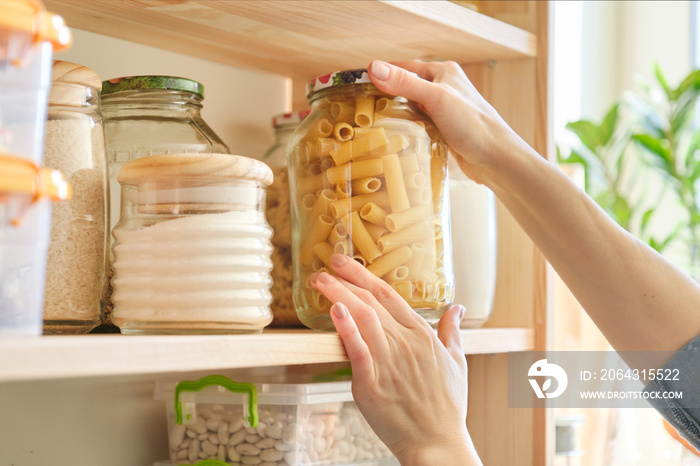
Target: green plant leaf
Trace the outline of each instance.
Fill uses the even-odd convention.
[[[599,128],[599,131],[602,142],[603,145],[607,145],[610,141],[614,133],[619,114],[619,104],[615,104],[609,111],[604,118]]]
[[[603,136],[597,125],[587,120],[578,120],[580,121],[571,122],[566,125],[566,128],[573,132],[585,146],[595,153],[598,149],[598,147],[604,145],[605,143]]]
[[[670,89],[658,63],[654,63],[654,74],[658,82],[664,91],[666,95],[669,100],[675,100],[673,96],[674,91]]]
[[[656,156],[662,160],[662,168],[667,171],[668,175],[674,173],[674,168],[672,164],[671,155],[666,144],[664,144],[665,139],[658,139],[647,134],[633,134],[632,139],[640,144],[650,152],[651,154]]]
[[[655,212],[655,208],[651,208],[647,210],[646,210],[643,215],[641,221],[641,230],[643,233],[648,225],[648,223]]]
[[[696,92],[700,89],[700,70],[696,70],[687,75],[686,77],[676,89],[672,91],[673,99],[670,100],[679,100],[682,95],[689,91]]]

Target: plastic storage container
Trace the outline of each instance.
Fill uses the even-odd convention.
[[[70,190],[59,171],[40,168],[29,160],[0,155],[0,337],[13,336],[30,336],[42,334],[42,312],[44,297],[46,255],[49,239],[51,212],[50,200],[65,200],[70,196]]]
[[[308,111],[279,114],[273,117],[272,122],[275,132],[275,141],[262,159],[267,165],[271,167],[274,175],[274,182],[267,190],[267,218],[274,232],[272,239],[274,250],[272,256],[274,266],[272,272],[273,284],[272,289],[273,301],[272,305],[273,319],[271,326],[280,327],[298,327],[302,326],[297,315],[292,299],[293,274],[291,236],[291,224],[289,194],[289,183],[286,153],[288,142],[295,130],[304,118],[308,115]]]
[[[120,221],[114,230],[113,322],[125,333],[223,333],[260,332],[272,319],[270,308],[271,230],[265,219],[265,187],[272,182],[272,171],[260,161],[228,154],[171,154],[141,158],[125,164],[119,172],[122,211]]]
[[[331,270],[329,259],[333,252],[348,254],[366,266],[370,272],[384,279],[421,315],[431,324],[436,323],[453,300],[454,293],[449,220],[449,196],[447,190],[447,147],[430,119],[411,101],[381,93],[368,79],[366,70],[349,70],[319,77],[308,85],[311,113],[299,127],[290,143],[290,174],[293,234],[294,276],[294,302],[301,321],[312,329],[334,329],[329,314],[330,303],[308,283],[312,272]]]
[[[126,162],[150,155],[192,153],[229,153],[229,149],[214,132],[201,116],[204,97],[204,86],[200,83],[186,78],[162,76],[137,76],[118,78],[103,82],[101,100],[105,131],[109,178],[109,219],[108,232],[112,231],[120,217],[120,191],[117,176],[120,169]],[[111,287],[107,293],[104,322],[111,323]]]
[[[73,195],[69,202],[57,204],[53,207],[51,240],[48,251],[46,288],[44,310],[44,333],[61,334],[86,333],[99,324],[105,287],[107,239],[106,230],[106,162],[104,134],[99,103],[100,77],[93,71],[80,65],[56,60],[53,66],[53,83],[50,91],[44,155],[45,164],[61,171],[70,183]]]
[[[197,381],[174,383],[158,382],[155,391],[155,399],[165,401],[167,412],[167,428],[170,450],[170,460],[175,464],[189,464],[210,458],[235,464],[273,464],[295,466],[360,464],[365,465],[392,465],[396,463],[391,453],[371,429],[355,406],[349,381],[311,384],[261,384],[237,383],[221,376],[209,376]]]
[[[43,160],[44,122],[46,115],[47,96],[51,80],[51,65],[52,49],[59,50],[69,46],[71,39],[70,32],[61,18],[46,11],[40,2],[33,0],[0,0],[0,337],[37,335],[41,333],[42,311],[44,294],[46,258],[50,228],[50,199],[65,198],[68,194],[67,186],[59,172],[40,168]]]
[[[51,66],[52,50],[60,50],[66,48],[71,42],[70,30],[65,26],[61,17],[47,12],[38,0],[0,0],[0,153],[28,159],[38,165],[42,163],[44,128],[44,121],[46,114],[47,96],[51,81]]]
[[[453,259],[455,283],[455,297],[454,302],[465,306],[466,310],[461,324],[462,328],[475,328],[483,326],[490,316],[492,311],[496,285],[497,257],[497,234],[495,197],[492,191],[486,187],[471,180],[462,172],[454,161],[450,160],[450,186],[451,230],[453,241]]]

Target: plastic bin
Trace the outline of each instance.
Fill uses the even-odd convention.
[[[382,443],[363,418],[353,401],[350,382],[338,382],[299,384],[237,383],[223,376],[210,376],[193,382],[158,382],[155,391],[155,399],[166,402],[171,465],[193,464],[206,459],[216,459],[227,464],[253,464],[301,466],[320,465],[393,465],[397,464],[387,447]]]

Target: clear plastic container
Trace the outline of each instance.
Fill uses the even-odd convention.
[[[272,288],[273,302],[271,306],[273,314],[272,327],[298,327],[302,326],[295,309],[292,298],[293,275],[292,258],[290,205],[289,200],[289,182],[286,155],[287,145],[294,131],[307,115],[308,111],[279,114],[273,117],[272,122],[275,132],[275,141],[262,158],[265,163],[271,167],[274,175],[274,182],[267,190],[267,218],[274,232],[272,239],[274,250],[272,256],[274,266],[272,272],[273,284]]]
[[[43,157],[44,125],[46,114],[47,96],[51,80],[51,65],[52,51],[66,48],[71,43],[71,34],[61,18],[46,11],[40,2],[33,0],[0,0],[0,337],[40,335],[42,328],[42,314],[45,280],[46,254],[49,240],[51,211],[50,200],[65,198],[68,194],[68,187],[59,172],[41,168]]]
[[[106,228],[106,163],[104,133],[99,103],[100,77],[91,70],[77,64],[55,60],[53,67],[53,83],[50,91],[44,155],[45,164],[61,171],[71,184],[73,195],[70,201],[54,205],[52,216],[52,231],[47,260],[47,277],[44,310],[44,334],[71,334],[86,333],[99,324],[105,290],[107,241]]]
[[[488,188],[473,181],[464,175],[455,162],[450,160],[450,179],[451,232],[453,240],[453,260],[455,283],[455,303],[465,305],[466,311],[461,324],[462,328],[477,328],[483,326],[491,315],[495,295],[497,263],[497,239],[496,206],[494,193]]]
[[[265,219],[265,187],[272,182],[272,171],[260,161],[228,154],[168,154],[137,159],[124,165],[119,174],[122,210],[120,221],[113,231],[113,322],[125,333],[259,333],[273,318],[270,310],[271,230]]]
[[[366,422],[353,401],[350,382],[335,382],[308,384],[262,384],[238,383],[221,376],[209,376],[194,382],[158,382],[155,391],[155,399],[166,402],[168,437],[172,464],[190,464],[209,458],[236,464],[275,464],[292,466],[333,465],[397,465],[393,456]]]
[[[294,302],[301,321],[311,328],[331,331],[334,327],[329,315],[330,302],[309,285],[309,275],[319,271],[330,271],[329,258],[333,252],[350,255],[387,282],[421,315],[431,324],[435,324],[452,302],[454,294],[449,218],[449,197],[447,189],[447,147],[431,120],[414,102],[382,93],[368,79],[366,70],[347,70],[320,77],[310,83],[308,96],[312,111],[295,133],[289,147],[294,275]]]
[[[192,153],[229,153],[229,149],[202,118],[204,87],[201,83],[186,78],[163,76],[135,76],[111,79],[103,82],[101,99],[106,141],[109,181],[109,219],[108,232],[112,231],[119,220],[120,212],[120,190],[117,178],[119,170],[126,162],[150,155]],[[113,292],[110,282],[103,320],[104,324],[110,324],[112,308],[111,296]],[[110,267],[109,275],[114,274]]]
[[[51,80],[51,67],[52,51],[63,49],[70,45],[71,37],[70,30],[65,26],[61,17],[47,12],[41,3],[35,0],[0,0],[0,153],[27,159],[38,165],[42,163],[44,131],[44,120],[46,115],[47,97]]]
[[[40,168],[28,160],[0,155],[0,337],[32,336],[41,334],[46,264],[46,254],[49,240],[51,213],[51,200],[66,200],[69,196],[71,191],[59,171]]]

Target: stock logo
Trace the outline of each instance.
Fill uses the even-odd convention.
[[[561,395],[565,390],[568,384],[568,378],[566,373],[563,368],[556,364],[548,363],[546,359],[541,359],[532,364],[528,372],[528,379],[535,393],[538,398],[555,398]],[[536,378],[532,377],[546,377],[541,386]],[[550,392],[553,378],[556,382],[556,389]]]

